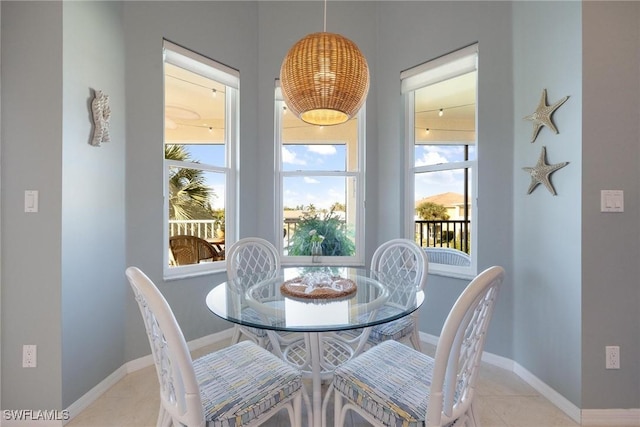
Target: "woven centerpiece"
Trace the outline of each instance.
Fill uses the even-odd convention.
[[[369,87],[369,73],[367,61],[354,42],[340,35],[326,32],[319,32],[307,35],[292,46],[283,61],[280,72],[280,79],[283,96],[288,108],[303,121],[315,125],[332,125],[344,123],[357,113],[365,101]]]
[[[330,299],[345,297],[357,291],[357,284],[352,280],[336,276],[332,276],[324,274],[310,274],[286,281],[280,286],[281,293],[288,296],[307,299]]]

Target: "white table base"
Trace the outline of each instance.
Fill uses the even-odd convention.
[[[365,329],[361,335],[350,339],[342,337],[334,332],[314,332],[294,333],[283,338],[274,331],[268,330],[273,352],[289,363],[302,371],[303,378],[311,378],[311,388],[310,427],[326,427],[326,421],[325,410],[331,395],[331,386],[323,400],[322,391],[322,381],[332,381],[335,368],[360,353],[366,344],[370,329]]]

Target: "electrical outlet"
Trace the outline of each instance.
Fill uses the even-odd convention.
[[[606,369],[620,369],[620,346],[606,346]]]
[[[23,367],[37,367],[37,345],[23,345]]]

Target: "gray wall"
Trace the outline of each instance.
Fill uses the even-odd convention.
[[[62,408],[71,404],[124,363],[125,304],[129,295],[124,276],[126,250],[125,245],[125,120],[127,116],[125,108],[124,52],[121,4],[116,2],[67,2],[63,9],[63,126],[62,181]],[[91,137],[92,123],[89,106],[93,95],[92,90],[102,90],[108,95],[112,113],[110,123],[110,141],[97,148],[87,143]]]
[[[162,241],[163,219],[163,98],[162,43],[163,37],[240,71],[240,152],[243,157],[240,167],[240,211],[241,236],[257,234],[257,192],[259,151],[257,147],[258,123],[257,93],[258,71],[258,3],[232,2],[124,2],[124,9],[126,69],[126,108],[128,112],[127,143],[127,221],[127,263],[141,268],[156,283],[171,305],[188,341],[231,327],[228,323],[212,316],[203,302],[207,292],[213,285],[227,279],[224,273],[165,283],[162,278],[164,245]],[[130,297],[127,309],[126,358],[130,360],[151,353],[137,305]],[[274,117],[271,109],[268,117]]]
[[[2,128],[1,199],[2,243],[2,404],[5,409],[61,409],[61,255],[62,173],[61,169],[63,126],[62,101],[62,5],[57,2],[2,2]],[[38,368],[22,369],[22,344],[38,344]],[[24,190],[39,190],[39,213],[24,213]]]
[[[117,3],[83,2],[3,2],[2,80],[7,90],[3,90],[2,163],[2,317],[2,403],[4,408],[54,409],[67,407],[124,363],[124,305],[127,296],[123,274],[125,263],[124,193],[125,133],[123,38],[120,14],[121,5]],[[92,127],[90,105],[94,87],[109,93],[113,113],[111,124],[112,143],[99,148],[88,145]],[[38,368],[21,369],[22,344],[38,344]],[[23,194],[26,189],[40,190],[39,213],[23,213]]]
[[[273,239],[273,81],[286,50],[304,34],[322,29],[322,9],[313,2],[133,2],[93,5],[2,1],[2,11],[2,213],[2,408],[58,408],[69,404],[123,363],[150,353],[140,316],[122,274],[125,265],[137,265],[148,273],[168,299],[189,341],[231,326],[213,317],[201,303],[208,289],[225,278],[224,273],[170,282],[162,281],[162,37],[240,70],[240,236],[257,235]],[[403,70],[476,41],[479,45],[479,267],[501,264],[509,271],[487,342],[488,351],[513,359],[578,405],[587,408],[636,407],[640,397],[638,382],[638,305],[638,200],[638,5],[630,4],[587,5],[583,22],[580,2],[328,2],[328,29],[350,36],[365,52],[371,68],[372,84],[367,105],[367,256],[384,240],[402,235],[403,118],[398,75]],[[467,281],[430,276],[429,297],[421,312],[420,331],[438,334],[448,308]],[[97,149],[87,146],[88,88],[102,88],[112,95],[113,143]],[[553,115],[561,133],[555,136],[544,128],[535,144],[528,143],[532,124],[521,119],[536,107],[542,88],[548,88],[550,102],[569,94],[571,99]],[[550,162],[571,161],[570,165],[552,175],[559,196],[552,197],[543,187],[526,197],[529,178],[520,168],[535,164],[542,145],[547,145]],[[618,217],[597,214],[599,189],[625,189],[627,211]],[[603,345],[621,345],[622,370],[603,372]],[[39,345],[38,369],[20,369],[22,343]],[[40,189],[41,213],[27,215],[22,212],[24,189]],[[611,23],[604,38],[596,29],[601,9]],[[94,252],[109,263],[102,264],[76,248],[76,242]],[[581,101],[583,89],[586,98],[611,100],[601,106]],[[623,46],[629,56],[617,57],[609,46]],[[90,352],[90,364],[77,368],[84,350]],[[610,111],[621,111],[614,123],[601,120]],[[87,44],[106,49],[97,57]],[[627,66],[610,78],[614,64]],[[612,62],[608,68],[600,66],[603,56]],[[89,186],[102,194],[86,194]]]
[[[513,7],[514,57],[514,161],[512,166],[514,171],[514,283],[515,287],[514,322],[514,360],[580,408],[581,402],[581,266],[582,134],[581,109],[582,105],[581,68],[581,2],[516,2]],[[559,133],[555,134],[547,127],[542,128],[535,142],[531,143],[533,124],[521,118],[534,112],[545,87],[548,94],[548,105],[567,95],[569,99],[552,116]],[[530,195],[526,195],[531,179],[522,167],[535,165],[544,145],[547,149],[547,163],[552,164],[568,161],[568,165],[552,174],[550,178],[558,195],[553,195],[540,184]]]
[[[366,204],[377,212],[377,241],[368,241],[369,251],[388,239],[401,236],[404,212],[402,179],[404,172],[404,120],[399,77],[401,71],[478,41],[479,56],[478,81],[478,157],[480,165],[478,172],[478,264],[480,270],[495,264],[504,266],[509,275],[502,290],[487,342],[487,350],[506,357],[512,358],[512,275],[511,257],[512,213],[511,208],[513,143],[512,104],[511,91],[501,89],[511,87],[511,4],[503,2],[404,2],[400,8],[396,2],[379,2],[378,27],[374,92],[377,96],[377,116],[367,118],[377,124],[378,140],[371,145],[367,134],[368,148],[367,155],[372,154],[377,161],[369,171],[375,173],[378,182]],[[468,281],[430,275],[427,286],[427,300],[421,309],[420,331],[439,335],[448,310]]]
[[[640,229],[639,185],[640,181],[640,4],[636,2],[583,2],[583,45],[590,47],[584,50],[582,91],[584,100],[582,110],[583,174],[582,178],[583,198],[581,207],[583,220],[582,235],[582,405],[586,408],[639,408],[640,401]],[[624,213],[599,213],[600,193],[604,189],[624,190]],[[621,370],[604,370],[604,348],[608,345],[620,345]]]
[[[224,275],[162,283],[161,245],[162,209],[160,196],[141,198],[140,194],[161,194],[162,164],[148,160],[162,154],[160,142],[162,137],[161,59],[160,50],[162,36],[240,70],[241,117],[240,132],[240,225],[240,236],[257,235],[274,239],[273,176],[273,91],[282,58],[293,43],[308,33],[322,29],[322,6],[311,2],[260,2],[256,3],[195,3],[178,6],[171,3],[126,3],[124,16],[127,52],[127,111],[136,111],[129,123],[128,174],[139,173],[142,178],[128,181],[128,233],[129,263],[138,265],[146,271],[167,295],[188,338],[194,338],[228,327],[196,303],[211,285],[224,279]],[[480,192],[487,201],[479,216],[480,237],[488,246],[480,255],[480,267],[485,268],[493,264],[503,264],[510,272],[511,210],[504,208],[511,192],[511,180],[503,178],[511,174],[511,92],[491,90],[511,81],[510,4],[498,3],[406,2],[401,7],[383,2],[341,2],[329,5],[327,13],[328,31],[337,31],[355,41],[368,59],[372,80],[367,105],[367,252],[368,258],[381,241],[400,236],[402,221],[401,178],[404,169],[402,104],[399,91],[399,75],[402,70],[479,40],[481,50],[480,97],[482,104],[478,119],[495,125],[480,128],[480,158],[485,166],[479,170]],[[432,276],[428,286],[446,297],[446,302],[431,300],[425,305],[421,329],[438,335],[448,307],[468,281],[453,280]],[[492,352],[511,357],[511,286],[506,284],[488,344]],[[136,307],[130,303],[126,350],[129,358],[142,356],[149,351]],[[464,31],[452,32],[445,16],[456,16],[459,21],[473,24],[459,27]],[[184,21],[191,25],[177,25]]]

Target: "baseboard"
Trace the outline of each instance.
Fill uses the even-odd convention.
[[[633,409],[594,409],[582,410],[582,426],[602,426],[604,425],[613,427],[616,426],[640,426],[640,408]]]
[[[111,387],[126,376],[128,372],[125,365],[123,365],[86,393],[80,398],[70,405],[67,409],[69,415],[69,419],[71,419],[77,415],[86,408]]]
[[[73,403],[67,409],[68,419],[61,421],[37,422],[38,427],[59,427],[68,422],[85,409],[105,392],[128,374],[153,365],[154,363],[152,355],[150,354],[127,362]],[[230,338],[233,333],[233,327],[220,332],[216,333],[187,342],[190,352],[204,347]],[[16,420],[6,420],[3,416],[2,423],[2,427],[26,427],[34,424],[34,419],[28,422],[24,422]]]
[[[640,427],[640,408],[628,409],[597,409],[581,410],[560,394],[523,367],[510,359],[484,351],[482,358],[484,362],[513,372],[576,422],[584,426],[635,426]],[[147,355],[124,364],[66,409],[69,420],[29,420],[7,419],[4,415],[0,421],[1,427],[27,427],[36,424],[40,427],[61,427],[85,409],[111,387],[128,374],[153,365],[153,359],[151,355]],[[233,327],[226,330],[187,342],[189,350],[193,351],[232,337]],[[437,345],[438,337],[420,331],[420,339],[427,344]]]
[[[497,367],[513,372],[559,409],[579,424],[581,421],[581,413],[580,409],[559,393],[538,378],[526,369],[510,359],[484,351],[482,361]],[[420,339],[425,342],[436,346],[439,338],[436,336],[420,332]],[[611,425],[606,422],[600,425]]]
[[[513,372],[526,382],[559,409],[579,424],[581,423],[581,409],[567,399],[551,387],[549,386],[525,368],[514,362],[514,367]],[[610,425],[606,423],[603,425]]]

